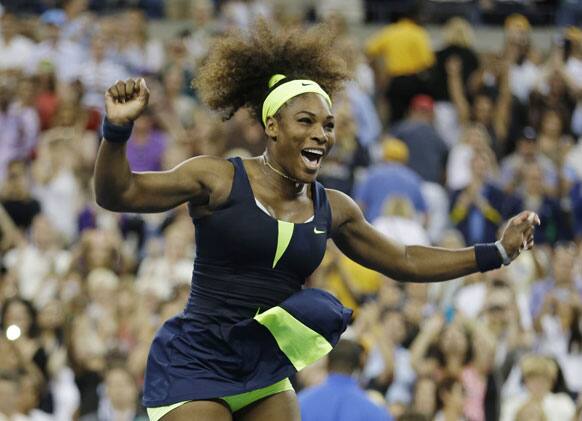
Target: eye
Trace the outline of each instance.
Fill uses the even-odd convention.
[[[335,126],[336,125],[332,122],[325,124],[325,129],[330,132],[334,130]]]
[[[311,124],[311,119],[307,117],[303,117],[298,120],[298,121],[304,124]]]

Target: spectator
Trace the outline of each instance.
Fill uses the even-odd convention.
[[[444,45],[436,54],[436,63],[433,69],[431,87],[435,100],[435,127],[447,145],[451,147],[456,144],[459,134],[459,125],[454,107],[451,102],[447,80],[446,65],[449,58],[454,56],[460,58],[462,65],[462,86],[466,90],[471,75],[479,68],[479,59],[473,48],[473,30],[467,21],[459,17],[455,17],[448,20],[443,29]]]
[[[471,161],[472,177],[470,184],[464,189],[455,191],[452,196],[451,203],[451,220],[462,233],[467,244],[471,244],[490,241],[495,241],[498,228],[506,216],[513,213],[520,207],[518,201],[511,197],[507,196],[488,179],[490,165],[485,157],[479,154],[473,154]]]
[[[40,121],[40,126],[41,130],[45,130],[51,127],[53,119],[58,110],[57,80],[54,65],[48,62],[41,63],[37,72],[36,77],[38,82],[37,87],[37,95],[35,101],[35,105]]]
[[[38,305],[45,305],[56,291],[59,276],[64,275],[69,267],[70,259],[70,252],[61,248],[62,243],[59,241],[59,237],[51,223],[45,215],[40,214],[33,219],[29,240],[19,247],[8,252],[5,257],[5,264],[16,279],[19,291],[23,298],[33,301]]]
[[[478,123],[485,127],[492,141],[491,146],[497,157],[503,156],[506,151],[506,142],[509,128],[511,100],[508,63],[505,61],[497,62],[494,66],[496,73],[492,76],[497,80],[498,92],[493,92],[489,89],[481,88],[474,93],[470,103],[465,94],[462,81],[462,62],[458,57],[452,56],[447,61],[445,65],[447,76],[449,93],[457,112],[459,124],[464,125],[470,122]]]
[[[556,111],[562,123],[561,130],[565,127],[569,127],[577,102],[580,97],[582,88],[573,80],[567,75],[565,66],[560,55],[560,50],[556,50],[549,59],[544,70],[530,94],[529,101],[528,114],[529,124],[535,127],[542,122],[543,116],[547,110],[551,110]]]
[[[576,245],[572,243],[560,243],[555,246],[552,259],[552,274],[546,279],[540,281],[533,287],[530,306],[533,318],[536,318],[537,326],[539,327],[539,319],[544,313],[544,308],[548,309],[554,307],[564,300],[571,296],[582,298],[582,279],[577,278],[574,269],[574,265],[576,257],[577,249]]]
[[[454,378],[449,377],[442,380],[438,385],[437,394],[439,405],[438,404],[439,409],[433,421],[463,421],[466,419],[463,415],[463,411],[464,401],[463,397],[464,393],[462,384]]]
[[[512,14],[506,18],[504,27],[505,31],[505,42],[503,56],[510,62],[510,85],[512,93],[522,104],[527,104],[530,93],[541,74],[541,70],[535,62],[536,60],[531,41],[531,27],[526,17],[519,14]]]
[[[93,37],[90,48],[89,56],[79,67],[78,75],[80,80],[85,88],[85,96],[82,102],[88,106],[103,110],[104,105],[102,99],[103,94],[109,86],[117,80],[126,80],[130,75],[124,68],[107,55],[108,51],[106,48],[107,44],[105,37],[101,34],[97,34]]]
[[[528,355],[522,359],[520,366],[525,386],[526,392],[519,396],[506,399],[503,404],[501,417],[501,421],[507,421],[514,420],[517,413],[525,403],[531,400],[540,403],[543,409],[544,414],[547,419],[564,420],[571,420],[575,412],[575,407],[573,401],[568,395],[561,393],[555,394],[550,392],[556,380],[557,370],[556,364],[549,358],[537,355]]]
[[[31,152],[35,149],[38,138],[40,127],[39,117],[35,108],[36,83],[31,77],[22,77],[17,80],[16,97],[10,108],[13,108],[13,112],[19,115],[23,122],[23,133],[21,134],[26,140],[27,145]]]
[[[29,176],[26,165],[26,161],[22,160],[14,160],[8,164],[6,180],[0,189],[0,202],[13,221],[16,226],[23,230],[27,230],[31,225],[34,217],[41,212],[40,203],[32,196],[31,192]]]
[[[52,415],[38,408],[41,403],[41,398],[43,390],[45,387],[44,382],[39,382],[39,380],[29,375],[25,375],[20,378],[20,392],[18,402],[19,412],[24,415],[26,420],[31,421],[52,421],[53,419]]]
[[[162,44],[159,39],[149,39],[146,17],[140,9],[132,9],[125,12],[121,18],[123,23],[121,30],[124,41],[121,47],[120,54],[127,72],[132,75],[150,75],[160,73],[164,64],[164,52]]]
[[[444,176],[444,172],[448,150],[446,145],[440,137],[433,126],[434,116],[434,104],[433,99],[425,95],[419,95],[411,99],[408,117],[405,120],[393,127],[391,131],[392,135],[406,143],[409,151],[409,155],[408,166],[418,174],[426,181],[434,183],[441,183]]]
[[[335,129],[336,143],[333,150],[331,150],[325,162],[323,162],[319,177],[322,184],[327,188],[333,188],[348,194],[352,193],[354,180],[357,169],[368,165],[369,157],[366,148],[362,147],[357,136],[357,126],[349,102],[343,101],[337,108],[336,115],[338,118]]]
[[[55,420],[72,419],[79,405],[80,396],[74,381],[74,375],[70,367],[65,343],[67,330],[65,319],[67,315],[66,308],[63,301],[55,299],[40,307],[38,315],[38,323],[40,331],[40,343],[48,357],[47,366],[50,380],[48,386],[50,393],[53,398],[53,409],[52,413]]]
[[[413,392],[413,410],[416,411],[428,420],[432,420],[437,409],[436,394],[438,392],[434,378],[422,376],[424,377],[418,377]]]
[[[19,34],[18,32],[20,24],[18,18],[13,14],[9,12],[5,12],[0,18],[0,73],[5,71],[14,72],[24,72],[32,55],[34,54],[34,43],[29,39]]]
[[[396,195],[389,198],[385,203],[382,214],[373,221],[373,225],[382,233],[388,237],[403,244],[412,245],[410,244],[426,245],[430,244],[428,234],[421,223],[422,217],[416,213],[412,204],[408,198]]]
[[[544,177],[543,170],[537,161],[532,161],[523,165],[524,183],[524,190],[521,196],[523,208],[532,210],[539,215],[541,222],[540,229],[536,231],[534,238],[537,244],[554,244],[558,241],[572,240],[572,234],[568,219],[567,213],[563,210],[559,201],[549,195],[544,187]]]
[[[0,132],[0,185],[6,177],[7,166],[13,159],[28,159],[31,155],[33,149],[36,143],[36,133],[33,127],[29,126],[30,121],[27,121],[18,108],[14,106],[13,99],[14,92],[9,79],[0,77],[0,126],[2,129]]]
[[[352,113],[357,127],[357,137],[360,144],[366,148],[370,148],[374,146],[381,133],[381,123],[375,106],[373,102],[374,89],[375,91],[373,72],[370,66],[365,62],[365,58],[358,45],[345,35],[337,43],[337,48],[345,52],[344,57],[349,71],[355,76],[353,80],[347,82],[345,88],[345,95],[350,104]]]
[[[18,421],[23,421],[26,419],[23,415],[18,413],[18,404],[21,391],[20,384],[20,377],[15,373],[0,373],[0,420],[5,421],[9,421],[13,420]]]
[[[449,321],[439,314],[432,317],[423,327],[411,346],[411,359],[413,368],[419,376],[430,376],[438,381],[450,376],[461,379],[466,395],[463,412],[468,419],[475,420],[485,420],[486,405],[495,405],[497,400],[492,396],[485,400],[489,374],[492,368],[493,356],[495,344],[494,339],[489,331],[483,325],[471,320],[458,317],[452,319],[448,316]],[[436,366],[431,360],[436,357]],[[431,354],[432,344],[436,346]]]
[[[571,184],[576,178],[576,173],[574,168],[570,167],[566,160],[566,155],[571,146],[571,140],[566,134],[564,128],[564,123],[561,121],[559,113],[553,110],[546,110],[542,115],[542,120],[540,126],[540,132],[538,138],[540,152],[554,163],[557,170],[559,184],[555,194],[561,195],[562,191],[566,192],[570,190]]]
[[[390,105],[390,122],[394,123],[402,119],[409,107],[410,100],[416,95],[428,92],[426,85],[428,75],[422,74],[433,66],[435,58],[430,45],[430,38],[426,31],[418,22],[418,5],[415,4],[399,21],[384,28],[367,41],[366,52],[371,61],[375,61],[375,68],[377,80],[381,81],[379,89],[386,89],[385,94]]]
[[[41,42],[35,46],[33,55],[28,64],[28,72],[32,74],[36,73],[40,67],[45,66],[49,63],[56,69],[55,73],[59,81],[70,82],[79,76],[80,67],[86,56],[83,49],[79,45],[61,37],[61,30],[67,19],[65,12],[60,9],[52,9],[43,13],[40,19],[42,23],[41,30]]]
[[[153,292],[161,299],[166,300],[170,298],[173,288],[181,284],[189,284],[191,275],[191,263],[193,256],[193,251],[191,246],[192,238],[177,226],[175,227],[167,228],[164,238],[164,244],[159,244],[159,240],[151,239],[150,241],[148,253],[143,260],[136,277],[136,287],[141,291],[149,290]]]
[[[421,190],[422,179],[412,170],[406,167],[409,155],[408,148],[404,142],[394,138],[386,137],[382,143],[382,156],[383,162],[369,168],[366,172],[364,178],[355,189],[354,197],[363,210],[367,220],[372,222],[383,214],[384,206],[391,197],[399,196],[407,198],[411,201],[420,220],[424,219],[427,208]]]
[[[158,171],[162,169],[162,163],[163,157],[168,141],[166,135],[155,127],[154,116],[150,113],[146,113],[137,120],[129,142],[127,148],[128,163],[133,171]]]
[[[123,421],[144,421],[148,418],[138,414],[137,402],[138,394],[137,383],[128,370],[122,367],[111,367],[105,374],[104,380],[105,386],[105,395],[100,403],[98,415],[98,421],[105,421],[116,420]]]
[[[434,83],[432,87],[434,95],[436,101],[450,101],[450,96],[447,81],[446,64],[449,58],[453,56],[458,57],[461,63],[462,73],[462,86],[466,88],[471,76],[479,67],[479,59],[473,47],[474,37],[472,28],[468,22],[462,18],[455,17],[448,20],[443,29],[444,46],[436,53],[436,62],[433,72]]]
[[[32,169],[34,183],[32,192],[40,201],[43,212],[67,244],[74,240],[77,231],[76,217],[80,207],[80,184],[74,172],[74,165],[78,162],[68,146],[69,140],[65,137],[66,133],[58,132],[45,134],[39,143],[38,154]]]
[[[372,310],[374,319],[368,321],[368,325],[363,327],[364,331],[364,338],[369,341],[371,348],[367,363],[364,369],[364,375],[369,381],[368,388],[377,390],[386,396],[386,400],[389,405],[401,404],[406,407],[412,403],[412,389],[416,377],[410,362],[410,353],[408,349],[404,348],[403,343],[406,338],[406,326],[403,314],[395,307],[386,307],[380,315],[379,310],[372,307],[379,305],[375,303],[368,303],[366,311]],[[367,314],[360,316],[359,321],[366,318]]]
[[[339,251],[335,245],[329,244],[322,264],[312,277],[312,286],[324,288],[337,296],[340,301],[354,309],[357,314],[360,305],[370,299],[376,296],[384,281],[381,275],[354,262]]]
[[[63,26],[62,31],[62,35],[63,39],[67,39],[74,43],[87,47],[89,44],[90,26],[95,23],[94,17],[88,12],[89,0],[64,0],[62,5],[66,16],[66,21]]]
[[[211,0],[196,0],[192,6],[192,11],[193,31],[188,34],[184,41],[188,52],[191,57],[194,64],[194,70],[198,67],[206,56],[211,43],[211,39],[216,30],[215,26],[216,22],[213,20],[214,8]]]
[[[482,125],[478,124],[469,124],[463,128],[459,142],[453,146],[448,157],[446,171],[447,171],[446,186],[452,191],[465,188],[470,182],[472,176],[471,171],[471,159],[474,153],[481,153],[487,155],[491,155],[491,141],[488,133]],[[491,156],[490,161],[495,160]]]
[[[196,101],[189,95],[184,92],[184,87],[186,83],[182,70],[176,67],[167,68],[163,77],[164,96],[162,100],[163,104],[157,112],[163,125],[163,128],[172,134],[175,138],[179,138],[178,129],[183,130],[190,127],[194,124],[194,120]]]
[[[515,421],[547,421],[548,419],[545,414],[542,407],[541,403],[534,400],[530,400],[523,404],[517,413],[515,417]]]
[[[355,371],[361,369],[363,361],[363,351],[360,345],[352,341],[341,340],[328,356],[328,376],[324,384],[300,392],[298,397],[301,409],[301,413],[303,421],[318,420],[332,420],[337,421],[348,420],[352,421],[363,420],[391,420],[392,418],[385,409],[377,405],[370,400],[352,377]]]
[[[558,175],[554,163],[546,156],[540,152],[536,132],[533,128],[528,126],[524,128],[516,144],[516,151],[504,158],[501,162],[501,183],[505,192],[509,194],[517,194],[523,192],[524,182],[527,176],[525,169],[525,165],[529,162],[535,161],[543,171],[543,178],[542,185],[545,192],[555,192],[558,188]]]

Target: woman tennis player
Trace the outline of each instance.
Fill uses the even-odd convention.
[[[189,159],[168,172],[131,173],[124,151],[133,123],[147,107],[149,92],[143,79],[119,81],[106,92],[106,117],[95,172],[95,187],[98,204],[110,210],[124,212],[162,212],[187,202],[196,230],[197,251],[189,300],[183,313],[167,321],[157,333],[148,356],[143,401],[151,420],[175,421],[180,420],[217,421],[237,420],[292,421],[300,419],[297,401],[288,377],[330,351],[349,322],[351,312],[328,293],[315,289],[301,289],[305,278],[319,266],[330,237],[350,259],[400,281],[437,282],[508,264],[522,249],[532,247],[534,226],[540,222],[535,213],[523,212],[510,220],[499,242],[456,250],[395,244],[368,225],[354,201],[340,192],[323,188],[316,180],[321,164],[334,144],[334,119],[331,96],[348,76],[342,61],[332,50],[332,36],[320,27],[306,32],[273,33],[263,23],[251,34],[232,34],[217,41],[195,84],[206,105],[230,118],[240,107],[248,107],[263,124],[267,143],[264,155],[249,159],[226,159],[204,156]]]

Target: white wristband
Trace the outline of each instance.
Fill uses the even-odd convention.
[[[503,262],[503,265],[509,265],[512,261],[510,257],[508,256],[507,252],[502,244],[500,240],[499,240],[495,242],[495,246],[496,246],[499,253],[502,258]]]

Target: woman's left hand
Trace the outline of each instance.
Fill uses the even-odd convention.
[[[501,243],[505,249],[509,257],[513,260],[519,256],[520,252],[524,250],[528,250],[532,248],[534,244],[534,233],[535,227],[540,225],[540,221],[539,216],[534,212],[528,211],[524,211],[510,219],[503,231],[501,238]]]

